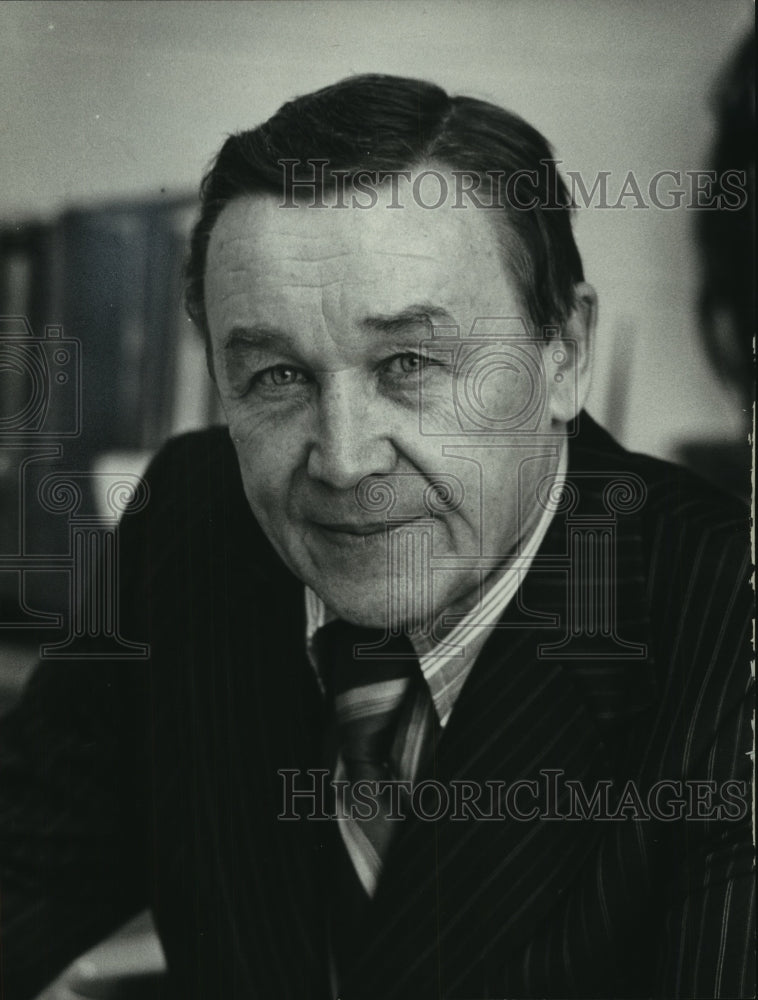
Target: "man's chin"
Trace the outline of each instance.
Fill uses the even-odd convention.
[[[358,626],[386,631],[389,620],[386,592],[383,592],[374,599],[370,596],[357,590],[351,593],[347,593],[341,589],[333,591],[325,591],[321,588],[312,588],[317,592],[330,612],[344,620]]]
[[[372,538],[366,545],[326,546],[309,544],[306,558],[301,561],[302,572],[297,573],[323,601],[329,610],[341,618],[355,625],[384,630],[390,625],[390,606],[394,612],[392,616],[392,630],[408,627],[412,630],[420,628],[422,622],[431,618],[431,608],[424,605],[421,595],[429,595],[429,580],[420,562],[412,567],[413,572],[409,578],[405,563],[389,572],[386,541]]]

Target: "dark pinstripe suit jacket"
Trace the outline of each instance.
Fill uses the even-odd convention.
[[[246,507],[235,459],[224,430],[177,438],[155,462],[150,475],[152,503],[123,522],[122,634],[151,642],[149,663],[94,661],[49,664],[37,673],[17,711],[2,725],[2,997],[28,997],[64,963],[139,908],[152,906],[178,998],[322,998],[328,995],[325,907],[331,822],[282,822],[282,768],[310,768],[322,762],[323,704],[303,652],[303,590],[274,554]],[[570,479],[579,489],[579,506],[558,514],[516,602],[477,660],[440,741],[433,772],[439,781],[535,780],[541,790],[551,769],[591,794],[596,782],[612,780],[614,802],[631,778],[643,801],[658,779],[716,781],[748,780],[750,743],[747,638],[751,601],[745,582],[745,512],[680,469],[623,451],[584,414],[581,433],[570,445]],[[751,996],[752,888],[749,822],[734,806],[724,816],[690,821],[640,818],[633,796],[623,818],[408,821],[397,840],[341,995],[350,998]],[[604,485],[620,471],[642,479],[647,497],[638,511],[616,516],[614,561],[610,576],[596,564],[597,585],[616,587],[617,637],[647,649],[645,658],[618,659],[619,646],[600,633],[561,646],[571,614],[565,547],[577,514],[602,527]],[[701,812],[708,813],[708,786],[700,785]],[[566,810],[560,794],[552,812]]]

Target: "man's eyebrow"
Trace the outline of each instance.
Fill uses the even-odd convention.
[[[455,321],[444,308],[430,304],[420,304],[407,307],[397,313],[388,315],[380,314],[366,317],[359,322],[364,329],[389,335],[400,332],[407,328],[423,325],[431,326],[438,322],[444,325],[455,325]],[[264,349],[274,347],[292,347],[292,337],[285,330],[263,324],[258,324],[251,326],[234,326],[223,340],[223,350],[229,350],[245,347]]]
[[[264,325],[255,325],[250,327],[244,326],[235,326],[228,333],[224,339],[223,350],[232,350],[241,346],[262,349],[273,347],[290,347],[292,342],[291,337],[285,332],[277,328]]]
[[[395,314],[369,316],[361,320],[361,326],[365,329],[380,333],[389,334],[400,332],[406,328],[425,324],[431,327],[437,322],[441,321],[443,325],[455,325],[454,320],[444,308],[427,304],[411,305]]]

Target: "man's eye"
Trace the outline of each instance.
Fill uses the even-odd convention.
[[[303,372],[294,367],[286,365],[276,365],[255,374],[252,385],[264,388],[275,388],[286,387],[305,383],[306,378]]]
[[[388,367],[390,371],[397,372],[404,374],[415,374],[420,372],[430,364],[429,359],[415,353],[409,352],[397,355],[389,360]]]

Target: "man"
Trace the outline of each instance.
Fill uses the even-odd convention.
[[[152,907],[176,996],[317,998],[750,996],[751,847],[747,797],[750,740],[744,511],[680,469],[621,450],[582,410],[590,374],[596,304],[571,233],[569,200],[542,136],[512,114],[418,81],[369,76],[353,78],[287,104],[266,124],[228,140],[206,178],[188,265],[188,306],[202,334],[229,427],[175,440],[156,458],[149,473],[150,503],[122,524],[122,634],[151,644],[144,666],[95,660],[39,671],[4,733],[3,974],[8,996],[26,996],[73,956],[139,908]]]

